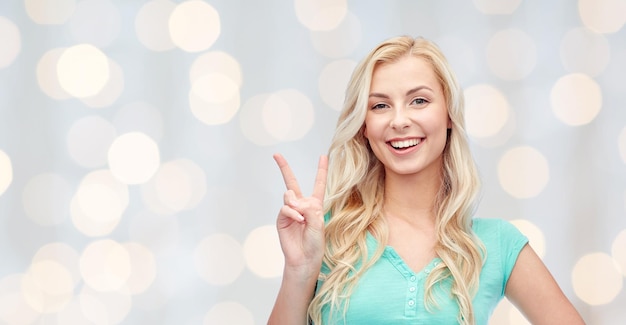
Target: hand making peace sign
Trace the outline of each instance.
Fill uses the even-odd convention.
[[[326,183],[328,160],[325,155],[320,158],[312,196],[304,197],[300,189],[296,178],[284,157],[275,153],[274,158],[280,168],[287,190],[284,195],[284,204],[280,210],[277,220],[277,227],[281,245],[285,259],[285,267],[295,269],[303,274],[319,273],[324,251],[324,216],[323,205]]]

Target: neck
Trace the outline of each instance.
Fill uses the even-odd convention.
[[[436,173],[408,175],[399,175],[392,173],[387,173],[385,179],[384,209],[385,213],[388,217],[399,218],[414,224],[421,224],[427,226],[434,226],[436,213],[435,208],[435,202],[440,189],[442,185],[442,178],[441,173]]]

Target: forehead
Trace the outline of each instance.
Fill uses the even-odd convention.
[[[406,55],[394,61],[380,63],[375,66],[372,76],[372,80],[371,89],[380,87],[399,86],[407,84],[414,86],[419,85],[426,85],[432,88],[441,88],[439,81],[431,63],[425,59],[421,57]]]

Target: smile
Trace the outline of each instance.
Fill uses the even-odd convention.
[[[421,142],[421,139],[415,138],[411,139],[401,140],[397,140],[389,141],[389,144],[395,149],[403,149],[416,146],[417,145]]]

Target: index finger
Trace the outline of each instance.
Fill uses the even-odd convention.
[[[293,190],[297,197],[299,198],[303,197],[296,178],[288,164],[286,160],[282,155],[278,154],[274,154],[273,157],[277,164],[280,169],[282,175],[286,186],[288,190]]]
[[[313,192],[312,196],[318,199],[323,202],[325,194],[326,188],[327,175],[328,167],[328,159],[326,155],[322,155],[319,160],[317,174],[315,180]]]

